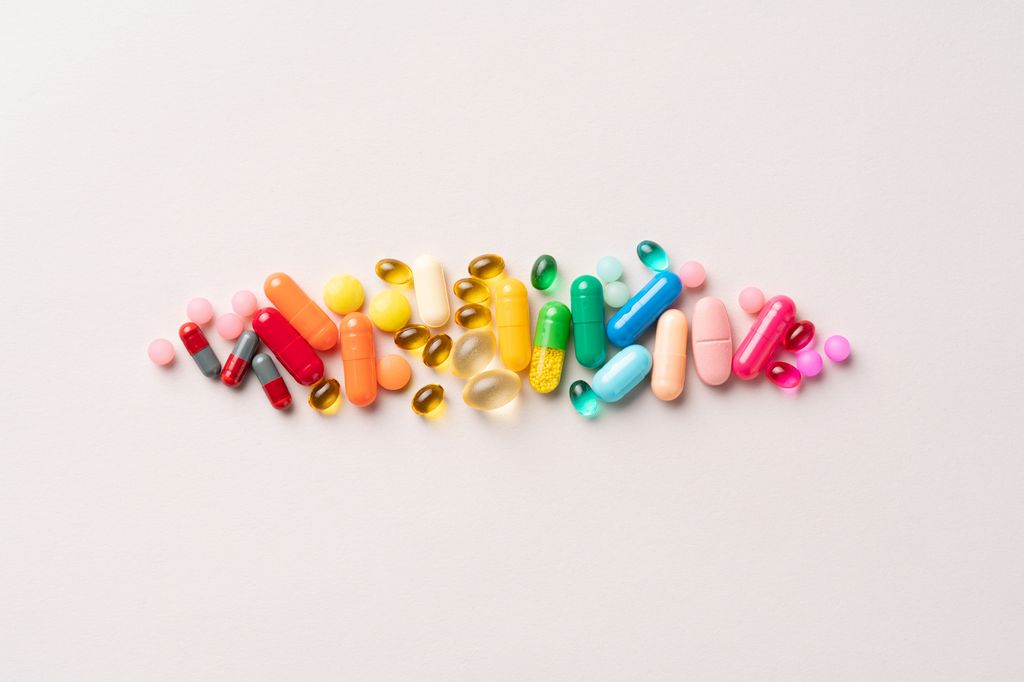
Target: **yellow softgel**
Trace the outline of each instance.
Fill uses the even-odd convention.
[[[444,389],[440,385],[434,384],[428,384],[417,391],[413,398],[411,405],[414,413],[424,416],[428,415],[440,408],[444,401]]]
[[[400,329],[408,323],[411,313],[410,305],[407,299],[402,293],[392,290],[385,290],[377,294],[372,298],[369,309],[369,316],[374,325],[382,331],[392,333]]]
[[[466,332],[455,341],[450,355],[452,373],[456,376],[462,378],[468,378],[483,370],[492,360],[496,351],[497,343],[493,333],[489,330],[476,330]]]
[[[391,284],[402,285],[407,284],[412,278],[412,272],[410,267],[404,263],[395,259],[382,259],[375,264],[375,272],[380,279]]]
[[[457,310],[454,317],[456,324],[465,329],[478,329],[485,327],[491,323],[491,314],[489,309],[486,305],[480,304],[468,303]]]
[[[491,369],[478,374],[471,378],[466,385],[463,392],[463,400],[469,406],[478,410],[492,410],[500,408],[515,399],[519,393],[521,385],[521,380],[518,374],[505,369]]]
[[[470,275],[479,279],[484,280],[492,279],[503,273],[505,268],[505,263],[503,258],[496,254],[484,254],[473,259],[468,266],[468,271]]]
[[[364,290],[359,280],[350,274],[333,276],[325,285],[323,295],[324,302],[330,310],[340,315],[344,315],[357,310],[364,304]]]
[[[548,348],[540,346],[534,346],[532,354],[529,375],[530,385],[539,393],[548,393],[554,390],[559,385],[563,367],[565,351],[560,349]]]
[[[341,390],[340,383],[336,380],[332,378],[323,378],[317,382],[311,387],[308,402],[311,407],[316,410],[322,412],[326,412],[338,402],[341,396]]]

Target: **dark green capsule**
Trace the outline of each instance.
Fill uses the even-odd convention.
[[[637,245],[637,253],[642,263],[653,271],[663,271],[669,269],[669,260],[667,254],[663,248],[655,242],[648,240],[644,240]]]
[[[595,276],[583,275],[574,280],[570,289],[571,314],[573,326],[573,343],[577,361],[583,366],[589,368],[597,368],[604,364],[606,357],[605,306],[603,286]]]
[[[533,265],[531,273],[531,283],[534,288],[541,291],[545,291],[549,289],[554,285],[557,278],[557,262],[552,256],[544,254],[537,258]]]
[[[570,387],[569,393],[571,403],[578,413],[587,418],[591,418],[596,417],[599,411],[599,400],[588,383],[582,380],[576,380]]]

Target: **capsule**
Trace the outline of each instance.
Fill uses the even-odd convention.
[[[495,254],[484,254],[473,259],[468,266],[468,271],[471,276],[484,280],[492,279],[504,273],[505,265],[504,259],[500,256]]]
[[[424,255],[417,258],[413,265],[413,284],[419,315],[425,325],[436,328],[442,327],[448,322],[450,315],[448,291],[443,268],[440,262],[432,256]]]
[[[599,400],[589,384],[585,381],[581,380],[577,380],[571,384],[569,392],[571,404],[580,415],[590,419],[598,415],[600,405]]]
[[[341,388],[340,384],[336,379],[330,378],[322,378],[314,384],[311,388],[308,400],[308,404],[314,409],[320,412],[326,412],[336,405],[341,398]]]
[[[254,331],[244,331],[238,339],[221,372],[221,381],[225,384],[232,387],[239,385],[247,373],[253,356],[258,345],[258,338]]]
[[[345,389],[349,402],[360,407],[372,404],[377,395],[376,359],[372,323],[364,313],[354,312],[345,316],[340,324],[340,341],[345,383]]]
[[[426,326],[418,324],[412,324],[404,327],[395,332],[394,339],[396,346],[405,350],[415,350],[423,347],[430,338],[430,330]]]
[[[182,325],[179,329],[179,336],[183,344],[199,368],[203,375],[212,378],[217,377],[221,371],[221,364],[213,351],[199,325],[189,322]]]
[[[554,285],[557,279],[557,261],[551,256],[546,254],[538,257],[534,263],[531,272],[531,283],[534,288],[540,291],[546,291]]]
[[[580,365],[589,368],[598,368],[605,362],[606,354],[604,291],[601,283],[595,276],[585,275],[575,279],[570,288],[570,300],[573,329],[573,342],[576,358]]]
[[[719,299],[712,297],[704,297],[697,301],[693,311],[691,340],[693,362],[699,377],[706,385],[715,386],[720,385],[728,379],[731,373],[733,349],[731,324],[724,303]]]
[[[652,358],[650,352],[641,345],[631,345],[621,350],[608,361],[603,367],[596,372],[592,379],[592,389],[597,397],[604,402],[613,402],[618,401],[638,385],[651,370],[652,366]]]
[[[518,374],[505,369],[493,369],[477,374],[468,381],[463,392],[463,400],[471,408],[484,411],[488,411],[500,408],[514,400],[520,392],[521,380]]]
[[[780,361],[770,362],[766,369],[765,373],[771,382],[783,389],[792,389],[796,388],[800,385],[802,377],[801,372],[794,366],[788,363]]]
[[[457,298],[468,303],[475,303],[479,304],[486,303],[490,296],[490,290],[486,283],[479,279],[474,277],[466,277],[456,281],[453,286],[453,292]]]
[[[423,362],[427,367],[435,368],[443,364],[448,358],[451,352],[453,344],[449,335],[445,334],[439,334],[430,338],[424,348],[423,355]]]
[[[301,384],[311,386],[324,376],[324,363],[310,345],[276,308],[264,308],[257,311],[253,321],[253,328],[263,344],[273,353],[288,372]]]
[[[409,266],[399,260],[391,259],[382,259],[375,264],[375,274],[382,280],[390,284],[399,285],[407,284],[413,278],[413,273]]]
[[[785,296],[776,296],[766,302],[748,333],[737,349],[732,362],[733,373],[741,380],[752,380],[762,372],[781,343],[786,330],[795,318],[796,309],[792,300]]]
[[[677,299],[682,290],[681,279],[674,273],[669,271],[657,272],[648,283],[630,299],[607,323],[607,338],[612,344],[621,348],[633,344],[645,330],[658,319],[663,312]]]
[[[496,349],[497,343],[492,332],[486,329],[467,331],[455,341],[450,355],[452,373],[456,376],[462,378],[472,377],[483,370],[493,359]]]
[[[498,332],[499,353],[505,367],[515,372],[521,371],[529,365],[531,358],[530,320],[529,305],[526,287],[521,281],[511,278],[502,283],[495,294],[495,319]]]
[[[549,393],[559,385],[564,363],[565,350],[567,346],[571,324],[571,316],[569,308],[562,303],[555,301],[550,301],[541,307],[536,325],[529,377],[531,386],[539,393]]]
[[[491,314],[489,309],[485,305],[479,304],[468,303],[457,310],[454,317],[456,324],[465,329],[479,329],[485,327],[491,323]]]
[[[808,320],[803,320],[791,323],[787,329],[783,338],[782,344],[785,349],[794,352],[798,351],[809,345],[813,339],[815,334],[815,327],[813,323]]]
[[[669,260],[667,254],[663,248],[655,242],[648,240],[643,240],[637,246],[637,254],[643,264],[652,270],[657,271],[663,271],[668,269],[669,265]]]
[[[275,273],[267,277],[264,286],[265,294],[286,319],[309,343],[315,350],[326,351],[334,348],[337,342],[337,328],[334,323],[320,307],[302,290],[292,278],[283,273]]]
[[[429,415],[441,407],[444,401],[444,389],[440,385],[434,384],[428,384],[417,391],[413,397],[411,405],[414,412],[419,415],[424,416]]]
[[[688,332],[688,322],[683,312],[677,309],[671,309],[664,312],[659,319],[656,330],[651,379],[652,390],[656,397],[664,401],[671,401],[678,397],[684,390],[686,362],[686,351]]]
[[[263,352],[255,354],[251,362],[252,370],[259,380],[268,399],[274,408],[280,410],[284,409],[291,405],[292,400],[289,389],[277,369],[271,357]]]

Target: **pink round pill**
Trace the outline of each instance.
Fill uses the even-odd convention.
[[[681,280],[685,287],[690,288],[696,288],[701,286],[705,283],[706,273],[702,264],[696,261],[687,261],[680,267],[679,274]]]
[[[228,313],[219,317],[216,321],[216,330],[221,337],[227,340],[233,340],[238,338],[241,334],[244,328],[244,322],[241,317],[233,313]]]
[[[161,337],[152,341],[149,345],[147,351],[150,360],[154,363],[161,366],[167,365],[173,361],[175,354],[174,348],[170,341]]]
[[[739,295],[739,303],[741,308],[749,314],[754,315],[760,312],[765,303],[765,297],[762,291],[758,287],[748,286],[741,291]]]
[[[231,300],[232,308],[237,315],[244,317],[251,317],[256,311],[258,307],[258,302],[256,296],[253,292],[246,290],[239,290],[233,296]]]
[[[208,299],[199,297],[191,300],[187,305],[187,317],[193,322],[199,325],[204,325],[210,322],[214,313],[212,305]]]
[[[843,362],[848,358],[851,352],[850,342],[844,337],[840,335],[833,335],[826,340],[824,346],[825,355],[834,362]]]
[[[806,349],[799,351],[796,355],[796,365],[803,376],[810,377],[816,376],[822,371],[823,361],[819,353],[812,349]]]

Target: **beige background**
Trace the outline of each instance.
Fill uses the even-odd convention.
[[[0,7],[0,248],[5,275],[0,483],[0,680],[1003,680],[1024,678],[1024,520],[1021,406],[1022,113],[1022,6],[1011,2],[594,3],[5,2]],[[458,400],[459,381],[444,379],[454,399],[443,422],[425,423],[408,412],[409,395],[385,396],[376,409],[322,418],[302,406],[288,417],[271,412],[254,382],[236,394],[202,379],[184,355],[170,372],[149,365],[143,350],[153,336],[173,336],[190,296],[207,295],[224,310],[232,292],[282,268],[315,292],[332,273],[353,272],[378,291],[370,269],[377,258],[438,254],[453,279],[478,252],[500,251],[520,277],[540,252],[554,253],[571,276],[588,270],[607,252],[623,257],[633,289],[646,279],[631,250],[642,237],[665,243],[676,263],[698,257],[710,271],[706,292],[726,299],[737,335],[750,323],[734,299],[747,283],[790,294],[823,333],[847,332],[856,358],[790,398],[763,382],[709,390],[691,372],[684,400],[667,406],[644,391],[591,424],[576,417],[564,396],[528,396],[499,418],[470,413]]]

